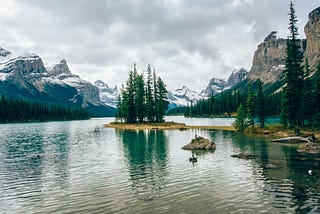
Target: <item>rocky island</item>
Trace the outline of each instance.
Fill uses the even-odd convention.
[[[216,148],[216,144],[208,139],[204,138],[200,136],[196,136],[190,143],[182,147],[182,149],[191,150],[209,150],[214,151]]]

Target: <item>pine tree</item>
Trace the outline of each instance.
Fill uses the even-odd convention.
[[[298,34],[298,27],[296,26],[297,20],[293,3],[290,1],[289,24],[290,35],[287,40],[286,59],[286,66],[284,71],[285,77],[286,86],[284,90],[284,98],[282,108],[282,116],[288,117],[283,119],[282,117],[283,121],[288,121],[291,128],[297,126],[301,126],[302,124],[301,115],[302,117],[301,108],[302,96],[301,91],[301,87],[303,84],[303,68],[301,64],[302,62],[302,54],[300,46],[300,40],[297,38]]]
[[[315,88],[313,92],[313,100],[314,112],[315,122],[318,127],[320,124],[320,62],[317,67],[317,69],[315,75],[314,74],[315,80]]]
[[[147,73],[146,89],[145,93],[146,99],[146,115],[149,122],[153,122],[154,120],[153,115],[154,117],[154,104],[153,100],[154,100],[153,96],[152,79],[152,73],[150,64],[148,64]]]
[[[311,81],[309,77],[311,72],[309,66],[308,59],[306,59],[305,62],[305,70],[303,83],[302,94],[302,107],[301,105],[302,113],[302,119],[307,121],[309,126],[313,127],[313,117],[315,106],[314,108],[313,102],[313,98],[312,100],[313,94],[313,86]]]
[[[242,105],[241,103],[237,110],[236,117],[234,124],[234,126],[238,131],[243,132],[247,126],[246,119],[246,114],[245,110]]]
[[[156,85],[157,91],[156,101],[157,100],[155,107],[156,117],[156,121],[159,122],[163,122],[163,118],[168,108],[169,103],[167,100],[167,91],[164,83],[160,77],[158,77],[156,83],[158,84]]]
[[[266,111],[265,104],[265,99],[262,88],[263,84],[261,80],[259,78],[257,81],[258,91],[257,89],[256,100],[256,113],[258,117],[258,121],[259,121],[261,129],[262,128],[264,128],[265,122],[265,109]]]
[[[135,123],[136,121],[135,101],[135,85],[134,83],[135,75],[133,71],[130,71],[129,74],[129,79],[128,79],[126,88],[128,99],[126,104],[128,109],[127,110],[127,123]]]
[[[145,93],[144,89],[145,85],[144,80],[142,74],[141,75],[137,75],[136,82],[136,103],[135,107],[136,107],[137,118],[139,122],[140,123],[142,123],[144,121],[145,115]]]
[[[248,125],[252,127],[253,129],[254,125],[255,108],[255,97],[252,91],[252,84],[250,83],[248,87],[248,94],[246,102],[246,106],[248,121]]]
[[[153,114],[153,117],[155,121],[158,121],[156,117],[157,117],[156,108],[156,106],[159,100],[158,101],[158,96],[159,90],[158,92],[157,77],[155,72],[155,68],[153,71],[153,77],[152,75],[153,81],[153,112],[152,110]]]

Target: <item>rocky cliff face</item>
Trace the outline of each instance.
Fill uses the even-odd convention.
[[[286,40],[281,38],[277,38],[275,30],[269,34],[265,39],[263,43],[260,44],[254,54],[253,62],[251,70],[248,76],[250,80],[260,79],[266,83],[270,82],[274,82],[278,79],[285,67],[286,49]],[[311,68],[315,68],[320,61],[320,7],[311,12],[309,15],[309,20],[304,29],[306,37],[306,40],[301,40],[301,50],[304,55],[304,59],[308,59]]]
[[[73,102],[77,103],[80,101],[76,98],[81,96],[82,104],[81,102],[82,107],[86,107],[90,104],[97,105],[101,105],[100,99],[99,92],[98,88],[93,85],[89,82],[82,79],[78,76],[71,73],[67,64],[66,60],[63,59],[57,64],[52,67],[47,69],[48,71],[48,75],[52,77],[54,77],[58,79],[63,83],[67,85],[76,89],[78,93],[77,96],[72,99]]]
[[[259,79],[266,83],[269,82],[273,82],[277,79],[284,69],[286,53],[286,40],[281,38],[277,38],[276,33],[278,33],[274,31],[269,34],[264,40],[264,42],[260,44],[254,54],[253,62],[251,70],[249,73],[248,78],[252,80]]]
[[[53,66],[48,68],[47,71],[48,69],[48,74],[51,76],[56,76],[64,74],[69,75],[71,75],[71,73],[67,64],[66,60],[64,59],[62,59],[59,63]]]
[[[316,67],[319,62],[320,64],[320,7],[311,12],[309,15],[309,20],[306,25],[304,29],[305,34],[307,39],[307,44],[305,54],[305,58],[308,58],[310,66],[312,68]]]

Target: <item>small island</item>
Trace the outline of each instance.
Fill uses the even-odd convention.
[[[149,123],[147,122],[143,123],[129,124],[121,122],[112,122],[110,123],[105,125],[105,127],[118,129],[121,130],[184,130],[188,128],[184,123],[169,122],[155,123]]]
[[[235,128],[232,126],[193,126],[182,123],[171,122],[169,121],[170,122],[155,123],[151,123],[147,122],[143,123],[138,123],[130,124],[122,122],[112,122],[108,124],[105,124],[104,127],[110,128],[114,128],[120,130],[179,130],[181,131],[189,129],[195,129],[214,130],[235,131]]]

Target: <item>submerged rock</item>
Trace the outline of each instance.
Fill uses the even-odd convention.
[[[297,151],[301,153],[318,154],[320,154],[320,145],[319,143],[307,142],[309,143],[305,143],[298,146]]]
[[[243,159],[252,159],[256,158],[256,155],[249,153],[241,153],[237,154],[231,155],[231,157]]]
[[[194,137],[190,143],[182,147],[182,149],[191,150],[211,150],[211,151],[216,149],[216,144],[208,139],[199,136],[195,138]]]

